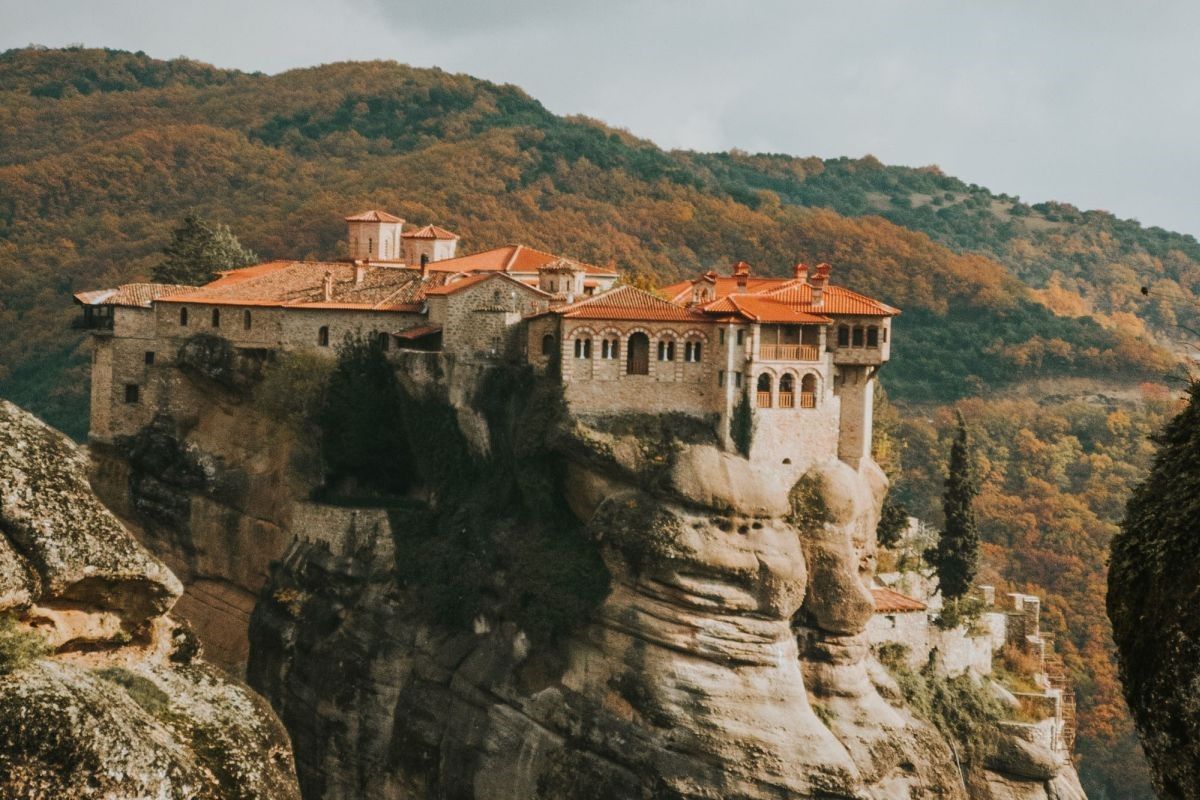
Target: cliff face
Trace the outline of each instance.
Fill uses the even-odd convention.
[[[87,481],[87,458],[67,439],[6,401],[0,404],[0,796],[15,797],[297,798],[298,793],[287,735],[265,701],[199,659],[195,636],[166,615],[181,593],[181,584],[162,563],[145,551],[92,493]]]
[[[874,569],[874,530],[885,479],[871,462],[857,471],[836,460],[761,466],[721,451],[704,424],[659,417],[569,419],[549,395],[463,368],[446,373],[432,358],[415,357],[398,371],[411,411],[441,412],[414,420],[409,430],[413,480],[409,501],[389,511],[322,511],[323,534],[294,543],[274,572],[251,621],[249,679],[276,707],[292,735],[306,798],[522,798],[964,798],[1011,798],[1082,798],[1072,769],[1023,753],[1009,754],[1010,771],[960,774],[950,742],[910,712],[898,687],[871,654],[863,631],[874,605],[866,585]]]
[[[1200,389],[1193,383],[1189,405],[1168,424],[1158,440],[1160,448],[1148,478],[1134,490],[1121,531],[1112,544],[1107,603],[1117,645],[1122,683],[1161,798],[1193,798],[1200,792],[1200,642],[1200,538],[1196,537],[1200,513],[1200,468],[1195,455],[1200,451]]]

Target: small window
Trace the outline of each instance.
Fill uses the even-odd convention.
[[[371,255],[373,252],[373,239],[369,237],[368,240],[368,255]]]
[[[126,384],[124,388],[124,399],[126,403],[135,404],[139,402],[139,386],[136,384]]]
[[[888,340],[888,329],[885,325],[881,332],[882,336],[881,341],[885,344]]]
[[[429,258],[428,254],[423,253],[420,257],[420,264],[423,270],[429,262]]]
[[[658,361],[674,361],[675,357],[675,341],[660,340],[658,343]]]
[[[736,336],[736,343],[739,345],[743,344],[744,340],[744,330],[738,329]]]
[[[690,341],[685,343],[685,347],[684,360],[688,362],[699,362],[701,359],[701,351],[702,343],[698,341]]]
[[[854,326],[852,333],[852,346],[857,348],[862,347],[864,343],[863,328],[859,326]]]
[[[719,344],[725,344],[726,333],[724,328],[719,330]]]
[[[147,365],[153,365],[155,362],[155,351],[146,351],[144,355],[144,363]]]
[[[556,346],[556,338],[551,334],[547,334],[543,336],[541,350],[542,355],[549,358],[555,354]]]
[[[211,314],[211,323],[212,327],[216,328],[220,327],[220,308],[213,308]]]
[[[320,326],[318,333],[318,346],[325,347],[329,346],[329,330],[328,326]]]
[[[722,371],[718,371],[718,387],[725,387],[725,371],[721,370]]]
[[[850,331],[848,326],[844,325],[840,325],[837,330],[837,343],[838,347],[848,347],[850,344]]]
[[[188,326],[188,308],[185,306],[180,309],[179,322],[180,326]]]
[[[243,326],[244,330],[251,330],[252,326],[252,316],[250,310],[243,310]]]
[[[742,385],[742,376],[743,378],[742,372],[739,371],[734,373],[735,379],[735,386],[739,389]]]
[[[870,348],[877,348],[879,345],[879,341],[878,337],[879,331],[877,327],[871,326],[866,329],[866,346]]]
[[[382,351],[388,351],[390,348],[390,344],[391,338],[389,333],[385,332],[378,333],[378,339],[379,346]]]

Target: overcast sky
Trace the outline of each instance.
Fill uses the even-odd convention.
[[[1064,0],[826,0],[723,0],[583,0],[320,0],[0,0],[0,47],[79,44],[138,50],[163,58],[185,55],[221,66],[272,72],[333,61],[385,58],[518,84],[557,113],[585,113],[667,146],[711,150],[733,148],[826,157],[872,153],[887,163],[940,166],[949,174],[1033,201],[1057,199],[1200,235],[1200,3],[1147,0],[1072,2]]]

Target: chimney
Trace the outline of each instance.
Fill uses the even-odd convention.
[[[355,260],[354,264],[355,270],[354,281],[356,286],[361,286],[364,280],[366,272],[366,267],[362,261]]]
[[[815,272],[810,282],[812,289],[812,294],[811,305],[815,307],[820,307],[823,303],[823,296],[831,268],[827,263],[817,264]]]
[[[794,279],[798,280],[804,283],[808,283],[808,268],[806,264],[802,263],[797,263],[794,267]]]
[[[334,276],[332,271],[327,271],[324,276],[323,287],[323,301],[328,302],[332,301]]]
[[[746,293],[748,286],[748,281],[750,273],[750,265],[743,261],[738,261],[733,268],[733,276],[736,280],[737,289],[737,293]]]

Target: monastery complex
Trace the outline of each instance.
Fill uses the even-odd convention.
[[[433,351],[458,361],[526,363],[540,374],[560,379],[570,411],[577,414],[678,413],[714,420],[726,449],[733,449],[731,424],[740,403],[752,407],[755,433],[751,458],[789,464],[835,456],[855,469],[870,452],[874,374],[888,360],[894,307],[831,283],[831,266],[797,264],[786,278],[760,277],[743,261],[722,274],[712,271],[652,293],[618,282],[618,272],[517,244],[459,256],[457,235],[433,225],[406,231],[404,220],[381,210],[347,217],[348,258],[336,262],[272,261],[225,272],[203,287],[138,283],[75,295],[84,312],[80,324],[94,332],[90,437],[101,443],[138,432],[160,412],[177,411],[179,376],[175,363],[182,345],[200,333],[224,337],[243,358],[266,361],[276,352],[306,350],[332,354],[347,335],[371,336],[390,354],[406,350]]]

